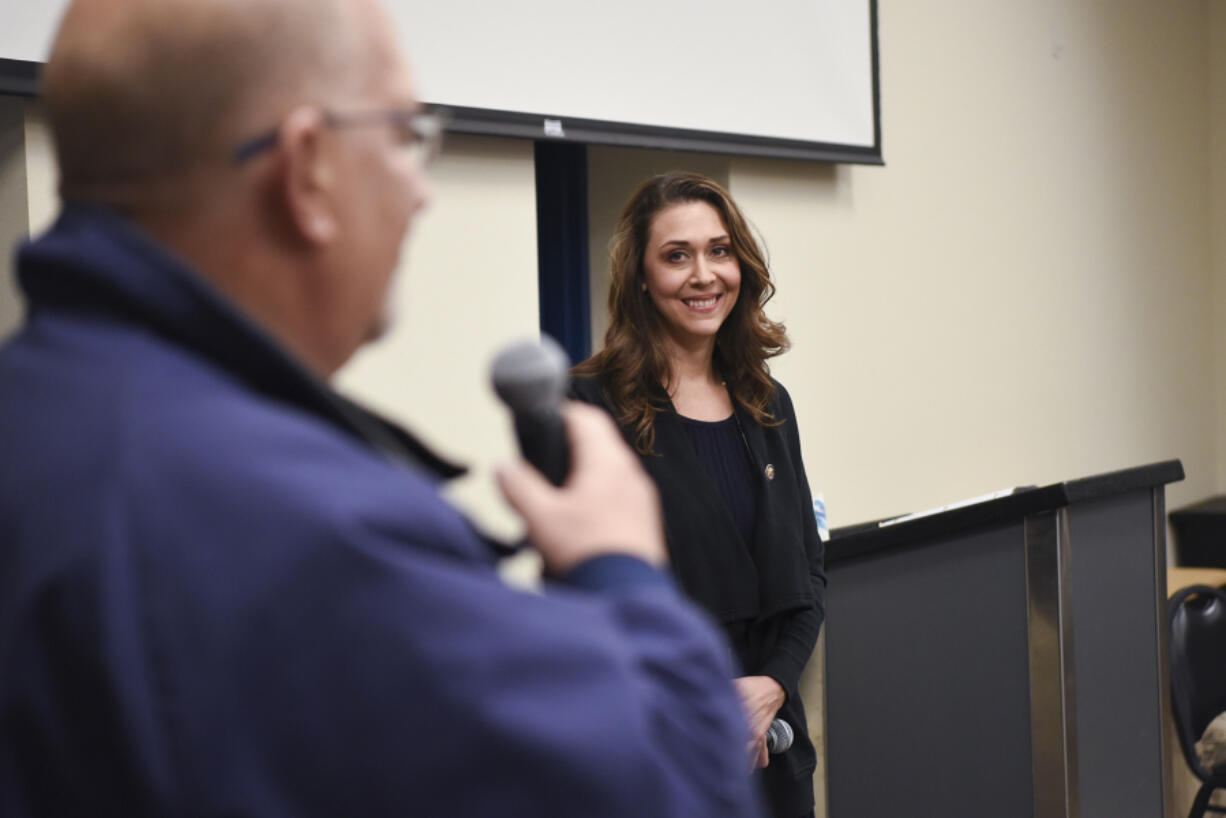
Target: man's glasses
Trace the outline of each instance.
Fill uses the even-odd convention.
[[[411,152],[423,167],[432,162],[440,152],[445,120],[441,113],[396,108],[342,113],[324,112],[324,122],[328,127],[337,128],[380,126],[390,127],[396,132],[399,143]],[[236,163],[242,164],[277,145],[279,130],[274,129],[243,142],[234,149],[232,157]]]

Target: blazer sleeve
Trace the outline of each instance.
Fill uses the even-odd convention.
[[[799,434],[794,408],[789,395],[784,387],[776,382],[781,419],[785,421],[780,428],[794,467],[801,507],[797,511],[802,517],[803,542],[814,600],[814,605],[784,615],[774,648],[763,664],[760,673],[771,677],[780,683],[789,699],[796,695],[800,677],[813,652],[824,618],[824,599],[827,582],[824,566],[824,545],[818,534],[812,507],[812,498],[801,453]]]

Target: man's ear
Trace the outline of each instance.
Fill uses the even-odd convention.
[[[284,164],[284,174],[281,180],[282,191],[290,223],[303,240],[313,245],[326,245],[333,241],[339,229],[334,199],[336,173],[330,153],[325,150],[324,137],[327,126],[322,112],[315,107],[303,106],[293,110],[283,121],[278,135]]]

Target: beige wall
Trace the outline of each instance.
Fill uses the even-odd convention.
[[[24,306],[17,289],[13,271],[13,250],[18,242],[31,233],[37,233],[51,223],[58,209],[56,193],[56,174],[47,128],[32,102],[20,98],[0,96],[0,340],[16,329],[24,312]]]
[[[29,224],[32,234],[38,234],[50,226],[58,214],[60,206],[58,195],[58,169],[55,162],[50,132],[45,120],[35,104],[27,102],[24,134],[26,146],[26,170]]]
[[[1214,322],[1210,260],[1207,5],[1203,2],[1042,2],[1010,4],[934,0],[928,3],[882,2],[880,27],[885,168],[732,160],[730,188],[768,239],[780,290],[775,314],[788,322],[796,348],[776,368],[797,399],[812,482],[826,493],[831,522],[842,524],[922,508],[1017,484],[1042,483],[1170,457],[1181,457],[1189,478],[1168,492],[1173,507],[1221,488],[1214,450]]]
[[[773,367],[797,401],[810,482],[825,495],[832,524],[841,525],[926,508],[1006,487],[1045,483],[1178,456],[1189,477],[1168,491],[1172,508],[1226,487],[1226,448],[1215,432],[1226,427],[1226,409],[1215,409],[1226,375],[1213,352],[1226,320],[1226,295],[1215,320],[1211,238],[1209,208],[1209,5],[1200,0],[1163,3],[1109,0],[992,4],[942,0],[924,3],[880,2],[881,81],[886,168],[721,157],[723,165],[681,154],[593,150],[593,259],[598,258],[618,204],[594,200],[619,185],[628,192],[645,168],[686,167],[727,179],[730,190],[766,239],[779,289],[771,314],[786,321],[795,347]],[[593,261],[593,302],[603,306],[604,269]],[[1214,191],[1226,196],[1226,179]]]
[[[1214,337],[1212,365],[1216,407],[1214,426],[1216,434],[1215,459],[1215,489],[1221,492],[1226,485],[1226,3],[1211,1],[1208,5],[1210,47],[1209,62],[1210,102],[1210,124],[1209,128],[1211,197],[1210,218]],[[1175,750],[1171,763],[1179,794],[1177,815],[1186,814],[1200,783],[1188,770],[1181,754]],[[1167,741],[1173,748],[1178,746],[1172,737]],[[1223,803],[1220,794],[1216,798],[1216,803]]]
[[[435,195],[431,206],[416,223],[405,253],[395,292],[396,322],[389,336],[362,352],[339,375],[340,388],[407,424],[446,455],[473,466],[472,473],[453,487],[455,500],[476,515],[483,529],[502,536],[519,536],[520,527],[495,491],[490,468],[515,455],[508,414],[497,402],[488,384],[488,366],[497,349],[509,340],[538,337],[537,260],[533,152],[531,142],[471,137],[451,138],[431,175]]]
[[[1215,453],[1216,471],[1215,488],[1220,491],[1226,488],[1226,4],[1211,1],[1208,5],[1210,22],[1209,30],[1212,47],[1210,51],[1210,115],[1211,205],[1210,214],[1211,256],[1213,275],[1213,322],[1215,327],[1213,361],[1216,407],[1214,427],[1217,433]]]
[[[4,250],[0,261],[0,338],[7,336],[20,321],[22,314],[22,304],[19,298],[13,274],[12,247],[29,233],[28,195],[26,174],[25,119],[24,105],[20,99],[0,97],[0,247]]]

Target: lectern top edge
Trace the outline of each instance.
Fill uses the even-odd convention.
[[[832,530],[826,553],[827,564],[862,557],[881,550],[903,547],[919,542],[1052,510],[1070,505],[1179,481],[1184,478],[1184,470],[1178,458],[1053,484],[1044,487],[1019,489],[1010,495],[895,524],[882,528],[876,522],[853,525]]]

